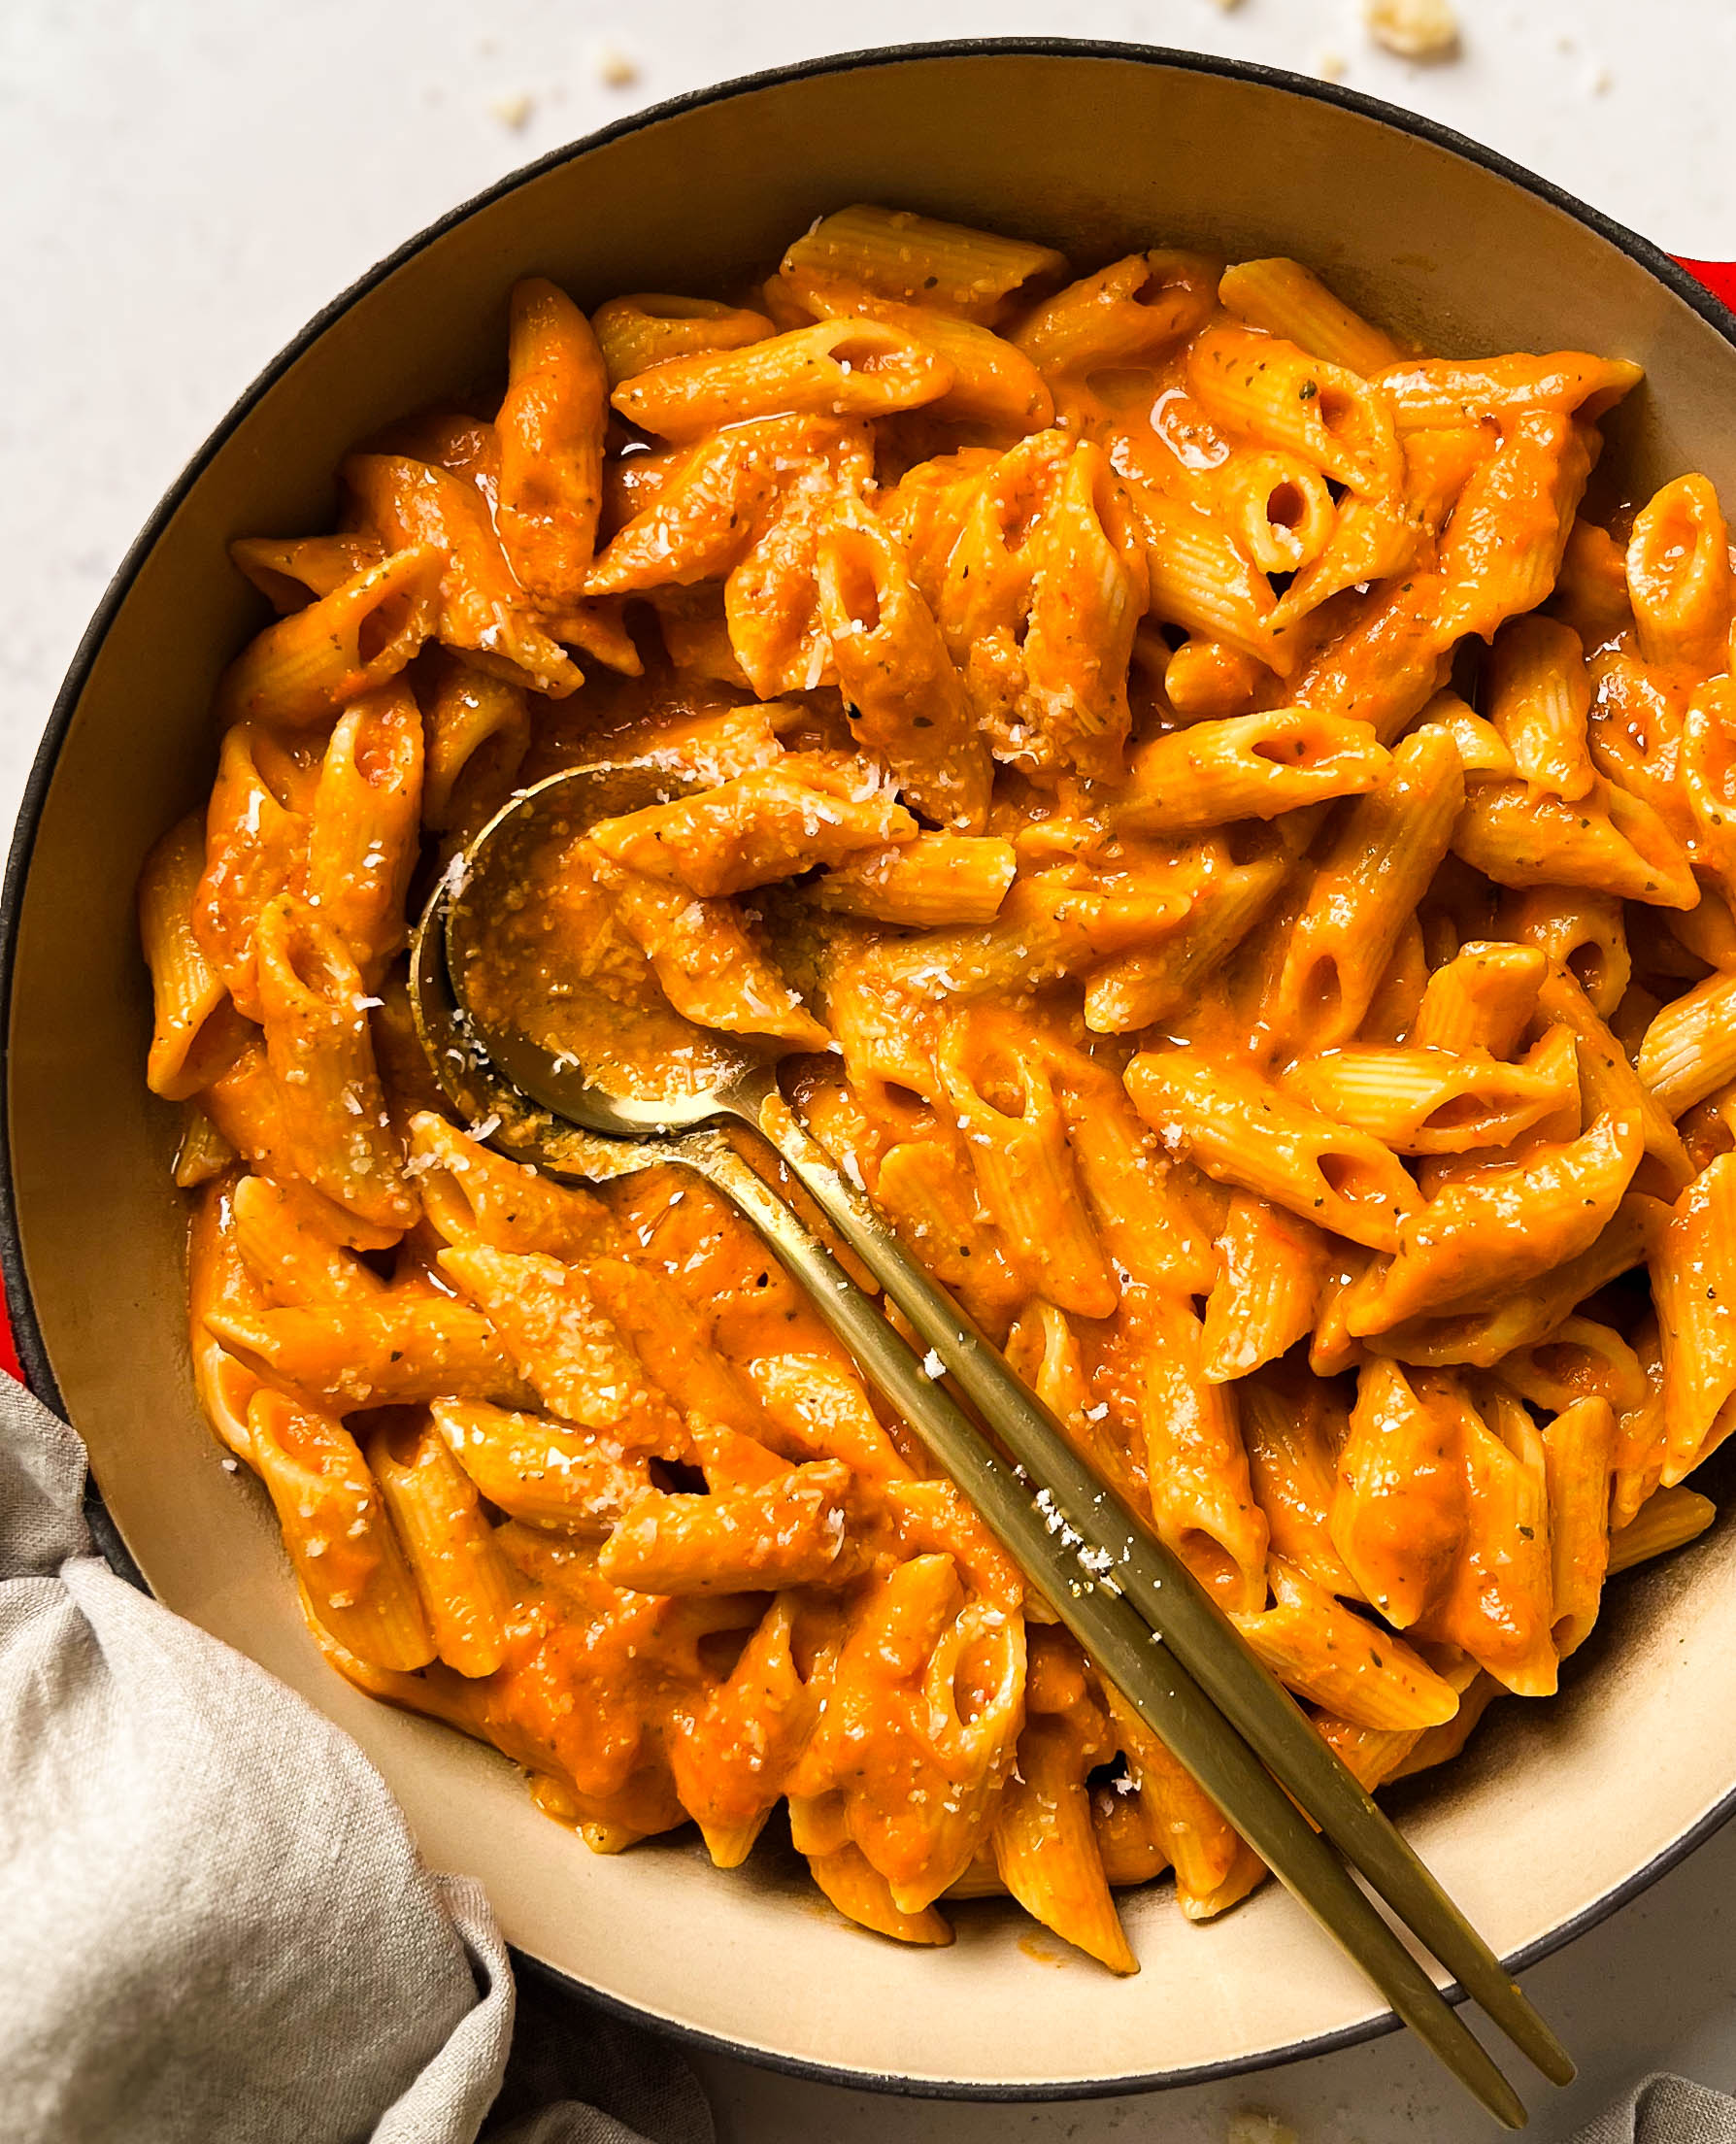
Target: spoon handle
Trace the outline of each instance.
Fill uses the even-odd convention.
[[[745,1098],[745,1110],[932,1352],[924,1367],[938,1376],[943,1368],[1016,1460],[1052,1492],[1052,1512],[1114,1575],[1118,1588],[1271,1769],[1305,1795],[1305,1806],[1343,1852],[1546,2075],[1560,2084],[1574,2075],[1572,2060],[1425,1865],[1232,1627],[1186,1567],[1081,1459],[1053,1416],[952,1298],[930,1279],[865,1196],[849,1182],[774,1086]]]
[[[1427,1975],[1357,1887],[1325,1838],[1311,1827],[1284,1786],[1223,1716],[1175,1648],[1160,1641],[1128,1592],[1107,1576],[1114,1554],[1103,1543],[1129,1540],[1101,1487],[1070,1503],[1078,1527],[1063,1523],[1061,1499],[1038,1491],[1039,1477],[1003,1457],[940,1383],[936,1357],[922,1360],[789,1207],[720,1136],[683,1140],[669,1150],[735,1203],[811,1297],[825,1322],[971,1502],[1025,1576],[1145,1722],[1329,1935],[1341,1945],[1396,2011],[1506,2127],[1523,2126],[1523,2103]],[[892,1293],[888,1269],[908,1256],[866,1202],[833,1201],[823,1181],[831,1162],[799,1125],[802,1178]],[[1012,1374],[981,1335],[972,1335],[1013,1385]],[[1303,1732],[1323,1756],[1331,1755],[1290,1706]],[[767,1133],[795,1168],[782,1138]]]

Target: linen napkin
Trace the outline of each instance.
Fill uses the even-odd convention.
[[[471,2144],[499,2094],[514,2035],[515,1987],[504,1942],[479,1884],[427,1870],[384,1782],[350,1739],[264,1670],[169,1612],[111,1570],[95,1553],[81,1511],[86,1460],[78,1437],[13,1380],[0,1378],[0,2138],[24,2144]],[[517,2053],[514,2112],[545,2091],[584,2093],[539,2107],[495,2135],[509,2144],[710,2144],[715,2130],[699,2090],[677,2053],[565,2000],[532,1997],[537,2031]]]
[[[1581,2131],[1573,2144],[1736,2144],[1736,2099],[1676,2076],[1661,2074],[1647,2078],[1624,2100]]]

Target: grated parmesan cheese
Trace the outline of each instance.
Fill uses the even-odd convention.
[[[1400,57],[1434,63],[1457,56],[1461,33],[1450,0],[1364,0],[1365,22],[1373,42]]]

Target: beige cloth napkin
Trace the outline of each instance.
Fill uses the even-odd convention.
[[[96,1557],[82,1513],[85,1454],[74,1433],[14,1382],[0,1376],[0,2139],[21,2144],[471,2144],[497,2098],[513,2039],[516,1990],[503,1940],[479,1884],[425,1868],[384,1784],[351,1739],[263,1670],[153,1602]],[[595,2102],[547,2104],[493,2134],[511,2144],[714,2144],[713,2125],[697,2087],[677,2053],[567,2001],[535,1996],[536,2042],[516,2051],[515,2111],[529,2104],[526,2080]]]
[[[1672,2075],[1655,2075],[1643,2081],[1628,2097],[1580,2132],[1573,2144],[1736,2144],[1736,2100],[1704,2087]]]

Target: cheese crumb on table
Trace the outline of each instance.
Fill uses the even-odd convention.
[[[1387,50],[1405,58],[1428,61],[1446,60],[1457,54],[1460,39],[1459,26],[1450,0],[1365,0],[1365,20],[1372,40]]]
[[[597,74],[602,83],[609,87],[625,87],[638,80],[639,69],[633,58],[618,47],[612,44],[602,48],[597,56]]]
[[[527,123],[534,109],[534,100],[527,92],[492,99],[489,109],[495,118],[514,131],[521,131]]]
[[[1336,82],[1342,80],[1347,71],[1348,62],[1343,54],[1334,50],[1327,50],[1319,55],[1314,70],[1319,79],[1329,82]]]

